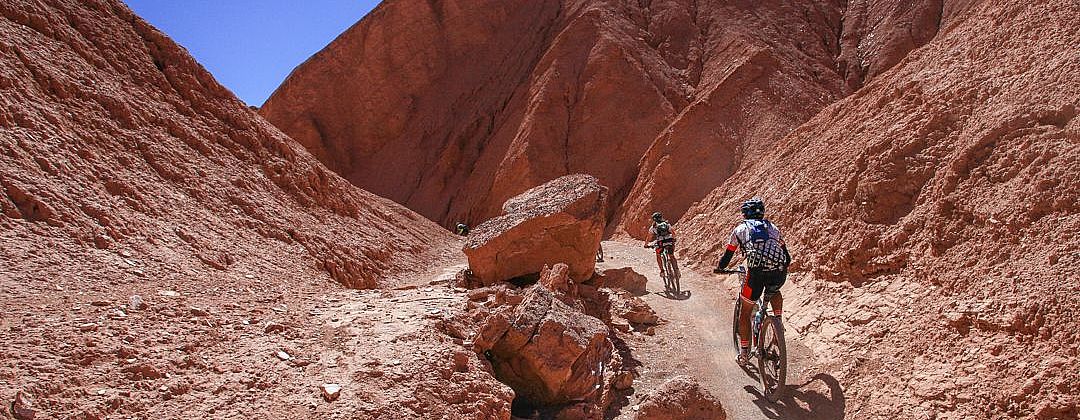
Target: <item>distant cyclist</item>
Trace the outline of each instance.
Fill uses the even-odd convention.
[[[652,239],[655,244],[656,260],[661,274],[664,272],[662,259],[661,255],[664,248],[668,248],[668,251],[673,254],[675,241],[672,228],[669,222],[665,220],[660,212],[656,212],[652,214],[653,222],[649,229]]]
[[[754,304],[766,288],[777,293],[769,301],[776,317],[781,317],[783,299],[778,289],[786,282],[787,270],[791,258],[778,228],[764,217],[765,206],[762,200],[755,198],[742,203],[741,209],[744,219],[734,230],[730,236],[725,252],[714,272],[718,273],[727,268],[737,248],[742,251],[747,269],[747,278],[744,286],[740,293],[744,303],[741,307],[739,326],[740,349],[737,361],[740,365],[747,364],[749,356],[750,320]]]
[[[469,226],[462,222],[458,222],[455,229],[455,233],[461,236],[467,236],[469,233]]]

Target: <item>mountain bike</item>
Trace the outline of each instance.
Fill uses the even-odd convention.
[[[674,253],[674,240],[661,244],[655,242],[651,242],[645,245],[646,248],[654,248],[661,247],[661,252],[662,269],[661,276],[665,284],[665,291],[672,295],[676,295],[680,294],[680,275],[678,265]]]
[[[763,393],[767,400],[773,402],[777,401],[782,394],[786,387],[787,364],[786,343],[784,337],[784,329],[780,318],[770,315],[768,305],[772,298],[778,291],[767,288],[755,303],[756,307],[751,319],[751,355],[757,359],[758,375],[763,388]],[[739,352],[739,321],[743,300],[740,294],[736,294],[732,327],[733,344],[735,351]],[[740,267],[734,270],[720,270],[720,274],[739,274],[741,278],[740,292],[748,280],[745,267]]]

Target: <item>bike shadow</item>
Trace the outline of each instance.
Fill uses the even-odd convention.
[[[831,375],[824,373],[820,373],[801,384],[788,386],[786,391],[779,401],[774,403],[767,400],[756,387],[747,385],[743,388],[755,398],[753,402],[765,416],[771,419],[787,419],[794,418],[817,419],[844,419],[846,404],[844,393],[838,381]],[[821,381],[826,387],[827,395],[809,386],[816,381]]]
[[[666,290],[662,291],[658,291],[653,293],[657,295],[665,298],[671,300],[686,300],[690,298],[693,293],[689,290],[674,291],[670,290]]]

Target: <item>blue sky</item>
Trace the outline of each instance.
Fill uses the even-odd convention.
[[[260,106],[295,67],[324,47],[338,35],[358,21],[378,4],[379,0],[122,0],[134,11],[183,46],[224,85],[248,104]]]

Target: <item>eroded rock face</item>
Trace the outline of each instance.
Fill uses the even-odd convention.
[[[349,180],[445,224],[459,219],[477,223],[495,216],[506,199],[561,175],[587,172],[612,189],[614,225],[640,237],[649,213],[659,209],[676,221],[687,208],[734,172],[746,156],[753,159],[819,110],[890,68],[910,51],[936,36],[938,26],[950,23],[958,6],[931,0],[899,4],[888,1],[795,1],[746,4],[712,0],[671,0],[640,2],[576,0],[511,3],[494,0],[388,1],[294,71],[259,112],[305,146],[322,161]]]
[[[607,189],[599,184],[595,178],[587,175],[569,175],[551,181],[508,200],[503,207],[504,214],[479,225],[470,234],[464,247],[472,274],[483,284],[487,285],[524,275],[536,273],[546,264],[565,263],[569,269],[568,274],[571,279],[589,279],[594,271],[596,254],[604,227]]]
[[[5,245],[32,244],[44,237],[60,238],[81,248],[106,250],[127,247],[162,253],[162,264],[188,265],[189,260],[213,272],[226,272],[251,260],[276,260],[278,265],[316,265],[342,284],[359,288],[375,287],[379,279],[423,264],[427,252],[447,245],[451,239],[442,229],[400,206],[354,187],[319,163],[309,153],[241,103],[175,43],[116,1],[74,2],[42,2],[15,0],[0,3],[0,225]],[[11,258],[20,262],[13,272],[38,273],[32,259]]]
[[[641,405],[635,417],[636,420],[726,420],[726,414],[718,399],[702,387],[692,376],[680,375],[669,380],[649,394]]]
[[[861,355],[883,367],[836,378],[847,386],[848,413],[860,407],[867,416],[903,418],[933,415],[925,406],[940,404],[966,418],[1030,417],[1035,406],[1071,393],[1055,386],[1024,386],[1031,377],[1053,378],[1054,383],[1079,382],[1080,362],[1074,350],[1078,342],[1073,280],[1065,280],[1080,262],[1080,130],[1080,51],[1076,49],[1080,11],[1072,1],[1019,2],[1015,1],[944,2],[945,30],[853,95],[827,108],[775,145],[774,158],[751,162],[692,208],[677,228],[694,233],[681,242],[686,260],[713,263],[723,250],[721,240],[737,222],[739,201],[755,195],[765,198],[768,216],[782,228],[801,278],[832,282],[839,288],[803,297],[808,302],[792,322],[820,354]],[[1029,360],[1033,353],[1045,362],[1026,370],[994,365],[994,360]],[[943,339],[957,343],[925,359],[921,356]],[[961,388],[972,398],[957,402],[948,391]],[[835,307],[867,308],[857,314],[833,313]],[[984,16],[1011,16],[1008,25],[986,20]],[[965,354],[969,348],[994,348],[993,353]],[[925,309],[909,311],[903,309],[927,300]],[[899,366],[916,366],[914,373]]]
[[[604,382],[611,364],[613,347],[608,337],[608,330],[602,321],[581,313],[562,302],[555,293],[538,283],[527,290],[521,303],[505,313],[490,317],[475,342],[476,350],[481,353],[487,352],[496,377],[502,382],[511,386],[522,401],[535,407],[561,407],[577,401],[601,402],[608,385]]]

